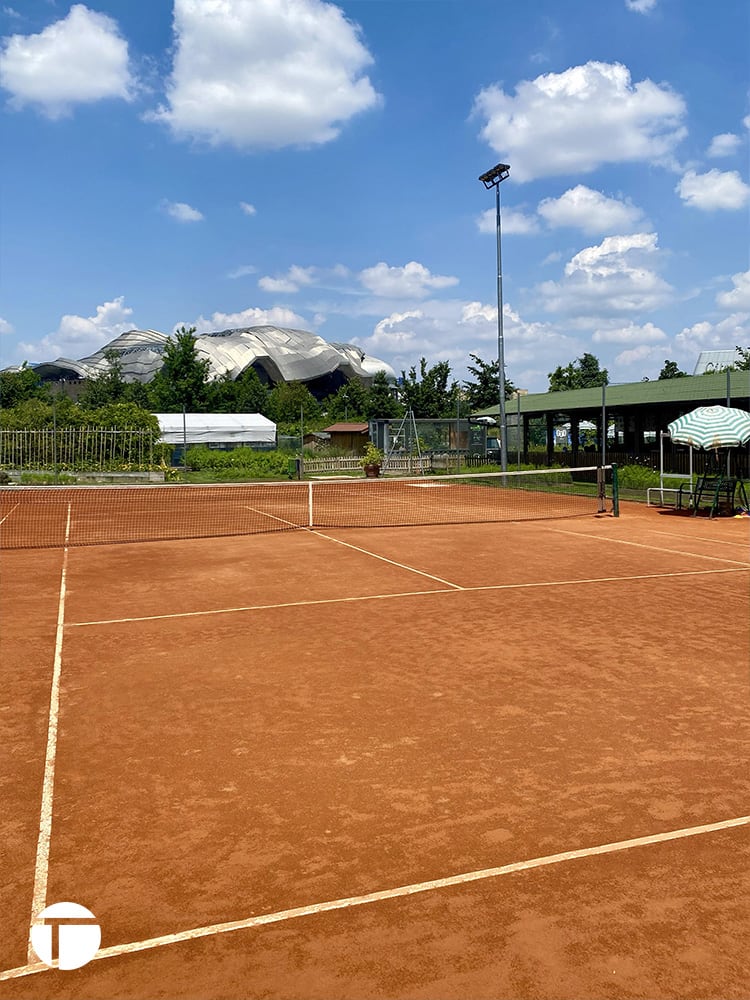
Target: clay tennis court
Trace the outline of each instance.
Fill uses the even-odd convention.
[[[749,520],[693,518],[624,503],[621,517],[592,513],[498,523],[312,529],[128,544],[77,545],[75,536],[93,512],[66,499],[67,545],[2,551],[2,842],[0,997],[94,997],[463,998],[746,997],[750,907]],[[31,916],[63,899],[88,906],[102,926],[101,948],[93,962],[75,971],[50,970],[28,951]],[[12,504],[3,505],[4,529],[24,535]]]

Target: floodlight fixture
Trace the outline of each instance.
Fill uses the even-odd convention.
[[[496,196],[496,239],[497,255],[498,353],[498,383],[501,456],[501,468],[503,472],[507,471],[507,425],[505,399],[505,373],[504,350],[503,307],[502,276],[501,234],[500,183],[508,178],[510,171],[510,164],[500,163],[481,175],[479,179],[488,191],[494,187]]]
[[[479,179],[488,190],[495,187],[508,178],[510,171],[510,165],[501,163],[479,176]]]

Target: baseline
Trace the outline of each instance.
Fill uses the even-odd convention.
[[[686,828],[529,859],[498,867],[457,874],[437,879],[395,887],[355,896],[336,899],[233,921],[193,928],[175,933],[100,949],[91,961],[96,961],[172,945],[186,941],[282,922],[335,910],[346,909],[499,877],[509,874],[640,847],[654,845],[685,838],[709,834],[750,824],[750,814],[695,827]],[[25,966],[0,972],[0,982],[45,972],[57,966],[31,962]]]

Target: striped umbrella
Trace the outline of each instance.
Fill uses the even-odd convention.
[[[750,413],[744,410],[719,405],[699,407],[667,425],[673,442],[707,450],[712,449],[736,447],[750,441]]]

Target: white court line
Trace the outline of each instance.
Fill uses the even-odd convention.
[[[618,544],[648,549],[666,554],[689,556],[694,558],[721,562],[750,568],[750,561],[740,561],[722,557],[705,555],[692,552],[624,540],[605,536],[593,535],[586,533],[554,528],[546,528],[546,530],[557,533]]]
[[[473,871],[350,897],[341,898],[233,921],[203,926],[135,942],[121,944],[99,950],[92,961],[116,957],[226,933],[292,920],[297,918],[370,904],[490,879],[505,875],[568,862],[725,830],[750,823],[750,815],[728,820],[569,851],[508,864],[500,867]],[[0,981],[48,971],[49,967],[39,962],[0,972]]]
[[[714,544],[720,544],[736,546],[747,550],[747,540],[728,540],[722,539],[706,538],[699,536],[690,536],[690,540],[694,540]],[[650,532],[661,536],[680,538],[685,541],[685,535],[671,532],[666,532],[655,529],[649,529]]]
[[[444,584],[457,590],[461,590],[466,589],[452,582],[405,564],[400,563],[360,547],[325,534],[318,530],[310,529],[310,533],[365,554],[371,557],[397,567]]]
[[[292,528],[299,529],[304,526],[299,524],[258,509],[247,505],[240,505],[245,509],[249,510],[262,515],[262,516],[270,518],[286,525]]]
[[[186,618],[300,607],[386,600],[410,597],[509,590],[559,587],[682,577],[743,573],[750,569],[749,566],[741,568],[698,570],[572,580],[534,582],[476,586],[450,590],[437,588],[433,590],[354,596],[338,598],[307,600],[260,605],[243,606],[124,618],[66,623],[66,628],[71,628]]]
[[[37,916],[46,906],[49,863],[58,726],[66,589],[68,549],[71,521],[71,504],[68,505],[58,609],[52,680],[51,684],[47,739],[37,848],[31,911],[31,926],[35,923]],[[29,940],[27,956],[30,962],[34,954]]]
[[[11,509],[0,521],[1,526],[10,516],[17,507],[20,506],[20,503],[16,503]]]

